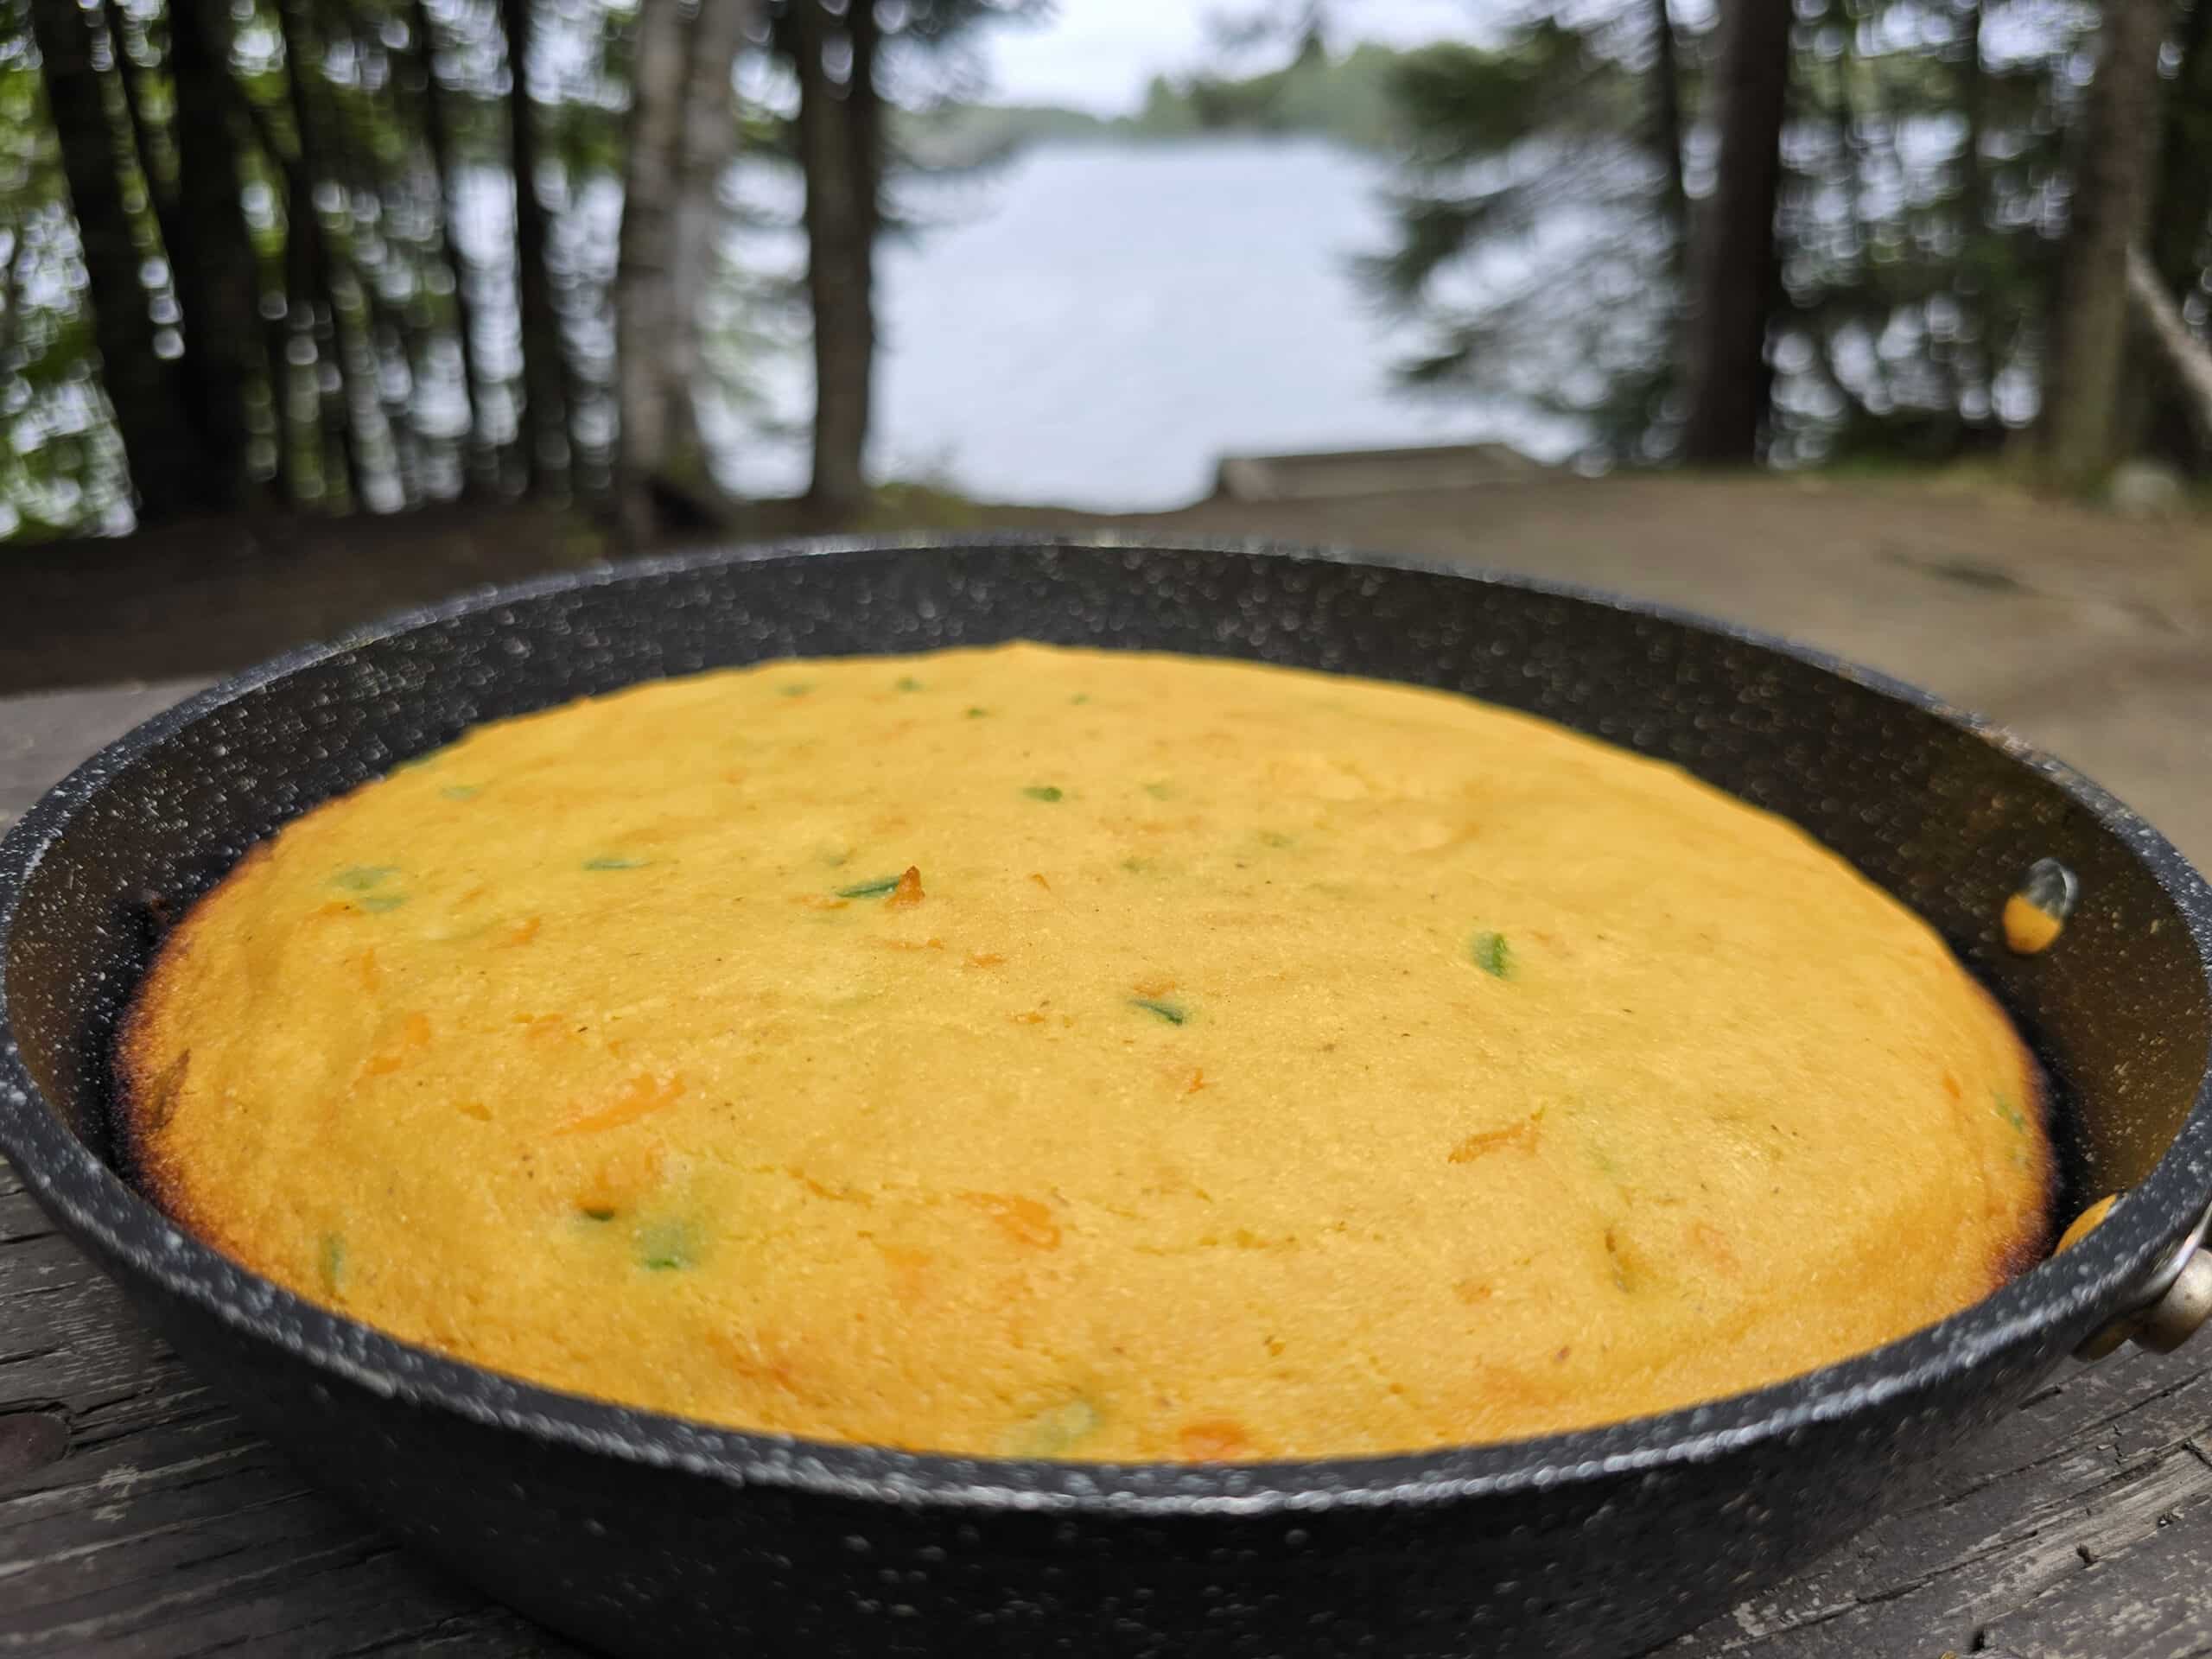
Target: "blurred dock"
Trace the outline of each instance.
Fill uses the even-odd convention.
[[[1533,481],[1550,474],[1554,469],[1502,442],[1249,455],[1224,455],[1217,462],[1214,498],[1241,503],[1322,499],[1364,495],[1477,488]]]

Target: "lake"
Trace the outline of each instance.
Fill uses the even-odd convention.
[[[880,340],[870,466],[877,478],[928,479],[982,499],[1112,509],[1165,508],[1208,493],[1220,454],[1503,439],[1549,460],[1572,450],[1572,428],[1468,398],[1418,398],[1391,386],[1389,365],[1408,343],[1378,315],[1350,264],[1388,240],[1383,165],[1319,140],[1226,138],[1148,144],[1071,143],[1036,146],[989,173],[909,184],[899,205],[931,227],[880,250],[877,296]],[[785,493],[804,487],[804,444],[727,413],[704,421],[724,483],[746,493]],[[802,431],[810,407],[810,372],[800,346],[755,366],[771,422]],[[797,251],[746,237],[741,257],[792,265]]]

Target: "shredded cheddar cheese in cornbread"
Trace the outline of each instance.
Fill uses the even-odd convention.
[[[1793,827],[1662,766],[1535,720],[1432,690],[1195,658],[1016,646],[898,658],[791,661],[644,686],[491,726],[290,823],[188,914],[162,954],[122,1038],[119,1066],[143,1170],[174,1214],[251,1268],[399,1337],[554,1387],[751,1429],[983,1455],[1208,1461],[1358,1454],[1509,1438],[1619,1419],[1740,1390],[1871,1348],[1979,1300],[2042,1245],[2052,1165],[2036,1070],[2010,1025],[1928,926]]]

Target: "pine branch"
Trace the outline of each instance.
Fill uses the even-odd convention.
[[[2192,403],[2199,438],[2212,448],[2212,351],[2195,336],[2139,245],[2131,245],[2126,259],[2129,301],[2175,378]]]

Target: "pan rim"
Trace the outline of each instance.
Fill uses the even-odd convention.
[[[1796,660],[1926,713],[1990,745],[2056,788],[2122,842],[2173,903],[2212,986],[2212,887],[2158,831],[2082,772],[1991,721],[1895,678],[1774,635],[1581,585],[1427,559],[1274,540],[1018,529],[938,534],[817,537],[712,547],[474,589],[282,654],[188,697],[101,748],[41,797],[0,839],[0,1146],[41,1204],[130,1292],[134,1276],[237,1331],[370,1393],[631,1464],[671,1468],[739,1486],[760,1485],[850,1499],[964,1510],[1087,1511],[1166,1517],[1434,1504],[1694,1465],[1918,1393],[1980,1363],[2115,1313],[2200,1215],[2212,1182],[2212,1064],[2206,1066],[2187,1116],[2152,1172],[2088,1239],[1957,1313],[1875,1350],[1764,1388],[1666,1413],[1532,1439],[1367,1457],[1210,1465],[1059,1462],[963,1457],[752,1433],[569,1394],[416,1346],[293,1295],[185,1233],[90,1151],[42,1100],[13,1036],[7,968],[15,918],[47,849],[139,756],[202,718],[288,677],[397,635],[552,595],[740,565],[790,563],[918,550],[1008,549],[1056,555],[1214,553],[1424,574],[1579,601],[1673,624]]]

